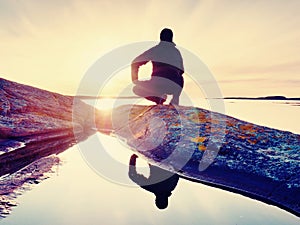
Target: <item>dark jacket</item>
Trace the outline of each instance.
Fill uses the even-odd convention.
[[[176,48],[174,43],[170,42],[161,41],[159,44],[151,48],[140,55],[134,59],[131,66],[132,76],[132,82],[138,80],[138,71],[140,66],[145,64],[151,60],[153,66],[153,70],[151,76],[158,76],[166,78],[176,82],[177,80],[182,79],[182,75],[184,72],[183,62],[182,57],[178,49]]]
[[[149,178],[137,173],[135,165],[135,161],[130,163],[129,174],[130,179],[140,186],[144,189],[157,195],[164,193],[170,196],[172,191],[174,190],[177,184],[179,179],[178,175],[155,166],[149,164],[150,170],[150,174]]]

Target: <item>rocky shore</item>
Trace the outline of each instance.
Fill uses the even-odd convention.
[[[66,96],[13,82],[0,78],[0,176],[3,180],[0,182],[1,204],[6,207],[0,207],[0,216],[9,211],[15,204],[2,196],[10,195],[17,190],[15,186],[7,185],[8,180],[14,180],[18,187],[29,182],[39,182],[45,172],[51,170],[51,165],[57,164],[57,159],[51,156],[67,149],[95,132],[93,128],[97,126],[99,132],[114,136],[127,144],[128,148],[145,158],[149,162],[178,174],[184,178],[245,195],[282,208],[298,216],[300,215],[300,179],[299,175],[300,167],[300,135],[261,126],[199,108],[167,105],[156,106],[126,105],[114,109],[109,113],[100,112],[74,97]],[[37,163],[40,173],[28,166]],[[6,182],[5,176],[10,177]],[[21,173],[27,175],[17,176]]]
[[[96,132],[91,129],[93,125],[92,121],[94,109],[80,100],[70,96],[66,96],[10,81],[0,78],[0,183],[0,218],[5,216],[10,213],[12,207],[16,206],[15,198],[19,195],[20,190],[25,190],[32,184],[36,184],[48,177],[47,175],[53,166],[59,162],[59,158],[55,155],[64,151],[80,141],[84,140],[90,135]]]
[[[299,216],[300,212],[300,135],[285,131],[278,130],[254,124],[231,117],[199,108],[178,106],[140,106],[126,105],[115,109],[113,115],[114,135],[120,138],[132,149],[152,163],[168,170],[175,172],[188,179],[241,194],[279,207]]]
[[[0,78],[0,170],[0,176],[16,169],[16,165],[20,164],[20,168],[23,164],[22,161],[27,162],[27,158],[35,159],[62,151],[58,147],[60,142],[62,149],[64,145],[72,145],[76,143],[77,139],[84,139],[91,133],[93,108],[79,100],[70,96],[66,96],[10,81]],[[59,143],[55,145],[56,149],[51,148],[42,146],[47,146],[47,142],[57,142],[59,139]],[[27,150],[32,145],[36,145],[36,143],[46,143],[39,148]]]

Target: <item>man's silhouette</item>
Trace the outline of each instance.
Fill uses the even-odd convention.
[[[159,209],[165,209],[168,205],[168,197],[170,197],[172,192],[175,188],[177,184],[179,179],[178,175],[149,164],[150,170],[150,175],[148,179],[142,175],[137,173],[136,168],[136,161],[137,155],[133,154],[130,159],[129,174],[130,179],[147,191],[152,192],[156,197],[155,201],[156,205]]]
[[[146,51],[134,59],[131,66],[131,74],[133,83],[137,85],[133,87],[133,92],[137,95],[145,98],[158,104],[163,104],[167,97],[167,94],[174,95],[170,103],[178,105],[179,103],[179,97],[181,93],[184,83],[183,76],[184,70],[182,57],[179,51],[175,46],[173,42],[173,33],[171,29],[166,28],[161,31],[160,36],[160,43]],[[140,66],[145,64],[151,60],[153,66],[152,70],[151,79],[146,81],[138,81],[138,71]]]

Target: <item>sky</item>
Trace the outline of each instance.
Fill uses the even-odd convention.
[[[113,0],[109,1],[99,0],[0,0],[0,77],[21,83],[32,85],[44,89],[74,96],[83,77],[97,59],[120,46],[142,41],[158,41],[161,28],[168,27],[173,30],[175,43],[196,55],[208,67],[224,96],[249,96],[284,95],[288,97],[300,97],[300,1],[296,0],[279,1],[281,0],[250,1],[228,0],[165,0],[129,1]],[[127,67],[126,75],[122,75],[123,82],[116,82],[110,85],[111,93],[130,81],[130,71]],[[193,90],[189,75],[185,75],[187,80],[185,90]],[[201,74],[193,74],[190,76],[201,76]],[[103,76],[100,70],[98,76]]]

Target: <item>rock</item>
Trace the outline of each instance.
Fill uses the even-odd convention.
[[[92,127],[92,114],[94,109],[81,101],[80,100],[70,96],[66,96],[13,82],[0,78],[0,138],[15,138],[44,133],[66,130],[74,130],[79,132],[83,132]],[[74,102],[77,109],[73,110]]]
[[[118,137],[127,144],[129,148],[139,153],[148,161],[163,168],[179,174],[183,177],[231,191],[243,194],[280,207],[300,216],[300,178],[299,174],[300,168],[300,135],[285,131],[278,130],[246,122],[224,115],[199,108],[179,106],[175,108],[167,105],[157,106],[127,105],[114,109],[111,115],[112,120],[105,128],[103,123],[99,123],[99,130],[110,129],[110,134]]]
[[[66,96],[13,82],[0,78],[0,176],[7,174],[13,174],[33,162],[53,154],[57,154],[89,136],[93,131],[95,116],[97,126],[100,132],[118,137],[127,144],[130,149],[137,152],[150,162],[163,168],[179,174],[186,179],[190,179],[210,185],[242,194],[283,208],[299,216],[300,212],[300,178],[298,174],[300,170],[300,135],[261,126],[199,108],[180,106],[176,107],[165,105],[157,106],[127,105],[116,108],[109,112],[98,111],[84,103],[77,98]],[[7,208],[3,208],[3,213],[0,217],[7,212]],[[25,181],[32,182],[31,176]],[[40,180],[33,180],[34,184]]]
[[[0,94],[0,100],[1,98],[0,105],[0,115],[5,116],[7,116],[10,112],[10,104],[7,98],[6,97],[2,91]],[[0,87],[1,89],[1,85]]]
[[[50,171],[53,166],[59,163],[59,158],[53,155],[64,151],[80,141],[83,140],[96,131],[92,130],[94,126],[94,108],[86,104],[79,99],[71,96],[66,96],[13,82],[0,78],[0,178],[0,219],[9,214],[15,205],[14,201],[17,196],[22,193],[33,185],[37,185],[49,176],[45,175]]]
[[[83,140],[96,131],[91,130],[93,126],[94,108],[86,104],[79,99],[70,96],[66,96],[25,85],[20,84],[0,78],[0,138],[0,176],[7,173],[11,173],[33,161],[38,159],[66,149],[77,142]]]

